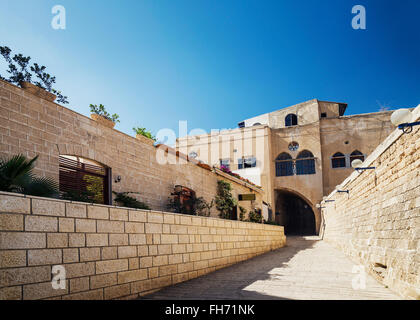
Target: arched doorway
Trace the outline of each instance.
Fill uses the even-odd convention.
[[[279,224],[284,226],[286,236],[287,235],[316,235],[316,227],[315,216],[311,206],[307,201],[297,194],[286,190],[276,190],[276,220]]]

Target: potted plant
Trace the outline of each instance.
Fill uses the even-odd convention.
[[[201,161],[200,160],[197,164],[198,166],[205,169],[210,171],[212,170],[210,165],[207,164]]]
[[[40,66],[36,63],[29,67],[30,71],[28,69],[30,57],[26,57],[21,54],[17,54],[11,57],[11,49],[6,46],[0,46],[0,53],[8,64],[9,69],[7,71],[11,76],[7,79],[0,75],[0,79],[18,85],[26,91],[41,98],[52,102],[57,98],[58,103],[68,104],[67,97],[61,94],[62,93],[51,86],[56,82],[56,78],[45,72],[46,66]],[[36,75],[37,81],[32,82],[32,77]]]
[[[154,145],[154,144],[156,141],[156,137],[152,135],[152,133],[145,128],[138,127],[134,127],[133,130],[136,134],[136,138],[150,145]]]
[[[107,112],[103,104],[98,105],[100,106],[96,105],[90,104],[91,116],[92,119],[100,123],[105,126],[110,128],[114,128],[115,124],[120,121],[118,120],[119,116],[118,114],[114,114],[112,115]]]

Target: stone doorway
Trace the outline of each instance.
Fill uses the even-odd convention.
[[[284,226],[286,235],[316,235],[316,227],[315,216],[311,206],[307,201],[297,194],[286,190],[276,190],[276,220],[279,224]]]

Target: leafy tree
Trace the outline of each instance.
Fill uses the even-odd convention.
[[[113,115],[112,115],[106,111],[105,106],[101,104],[99,106],[97,105],[90,104],[90,108],[91,112],[101,116],[115,123],[120,122],[119,117],[119,115],[114,113]]]
[[[0,75],[0,79],[19,85],[23,82],[27,82],[32,83],[32,78],[34,74],[39,80],[34,82],[35,85],[49,92],[54,93],[57,97],[57,102],[59,103],[68,104],[67,96],[62,95],[61,91],[56,90],[52,86],[56,81],[56,77],[49,74],[45,72],[46,68],[45,66],[40,66],[36,63],[32,64],[34,65],[29,67],[30,57],[26,57],[21,54],[17,54],[11,57],[11,49],[6,46],[0,46],[0,53],[8,64],[8,68],[7,72],[11,75],[8,79]]]
[[[0,159],[0,191],[16,192],[30,195],[48,197],[58,197],[58,184],[53,179],[46,177],[36,177],[33,172],[35,162],[39,158],[36,156],[29,161],[24,155],[20,154],[7,159]]]
[[[236,199],[232,195],[231,191],[232,189],[231,184],[223,180],[217,180],[217,194],[215,200],[216,207],[219,212],[219,217],[226,219],[230,219],[231,213],[234,208],[237,204]]]
[[[9,69],[6,71],[11,75],[8,80],[0,75],[0,78],[6,81],[18,84],[23,81],[30,82],[32,77],[31,73],[27,71],[27,66],[31,58],[29,57],[25,57],[21,54],[16,55],[12,58],[10,55],[12,50],[6,46],[0,46],[0,53],[4,58],[8,64]],[[14,62],[16,62],[19,67],[16,66]]]

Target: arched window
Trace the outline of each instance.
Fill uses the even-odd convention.
[[[285,125],[286,127],[291,126],[297,125],[298,124],[298,120],[296,115],[294,114],[288,114],[285,118]]]
[[[293,160],[291,156],[287,153],[281,153],[276,159],[276,176],[291,176],[294,174],[293,171]]]
[[[63,197],[70,200],[89,202],[104,204],[111,204],[111,185],[110,181],[111,173],[111,169],[93,160],[71,155],[59,155],[59,190]]]
[[[360,151],[356,150],[354,151],[350,154],[350,164],[356,159],[361,159],[359,160],[364,161],[364,156]]]
[[[310,151],[306,150],[304,150],[298,154],[296,162],[296,174],[298,175],[315,174],[315,160],[313,155]]]
[[[340,152],[338,152],[334,154],[331,159],[332,167],[333,168],[342,168],[346,167],[346,162],[345,155]]]

